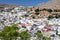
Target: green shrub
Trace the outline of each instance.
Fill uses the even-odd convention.
[[[41,10],[37,9],[36,8],[35,12],[39,12]]]
[[[51,9],[47,9],[47,11],[51,13],[53,11]]]
[[[54,17],[50,15],[49,17],[48,15],[48,20],[55,18]]]

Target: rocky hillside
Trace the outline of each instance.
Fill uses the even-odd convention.
[[[40,9],[44,8],[51,9],[60,9],[60,0],[50,0],[47,2],[39,4],[36,6],[34,7],[37,8],[39,7]]]
[[[26,7],[28,8],[26,9],[31,9],[32,8],[37,9],[35,8],[44,9],[42,8],[51,9],[60,9],[60,0],[49,0],[48,2],[44,2],[37,5],[33,7],[27,6],[29,7],[25,6]],[[15,6],[19,6],[21,5],[12,4],[8,4],[0,3],[0,10],[4,8],[5,7],[7,7],[11,9],[12,8],[17,7]]]

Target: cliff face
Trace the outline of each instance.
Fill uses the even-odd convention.
[[[47,2],[39,4],[36,6],[34,7],[37,8],[39,7],[40,9],[45,8],[50,9],[48,8],[53,9],[60,9],[60,0],[50,0]]]

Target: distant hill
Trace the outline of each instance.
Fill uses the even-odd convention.
[[[12,4],[8,4],[0,3],[0,10],[6,7],[10,8],[9,9],[19,6],[20,5]]]
[[[35,6],[35,8],[40,8],[41,9],[45,8],[52,9],[60,9],[60,0],[49,0],[48,2],[42,3]]]

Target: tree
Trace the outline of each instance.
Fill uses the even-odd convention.
[[[46,11],[48,9],[45,8],[41,9]]]
[[[47,17],[48,19],[49,20],[53,18],[54,18],[54,17],[50,15],[50,16]]]
[[[41,31],[37,31],[36,36],[37,34],[38,39],[42,39],[43,35],[42,35]]]
[[[51,13],[53,11],[51,9],[47,9],[47,11]]]
[[[1,40],[5,38],[5,33],[4,32],[0,32],[0,38]]]
[[[57,12],[57,10],[54,10],[54,12]]]
[[[60,10],[54,10],[54,12],[60,12]]]
[[[14,37],[15,39],[16,40],[19,34],[17,31],[18,31],[18,28],[16,24],[13,24],[11,27],[9,35],[10,36]]]
[[[11,29],[16,30],[20,29],[19,28],[18,29],[17,24],[13,24],[11,27]]]
[[[41,10],[37,9],[36,8],[35,12],[39,12]]]
[[[28,40],[29,37],[30,39],[30,35],[27,31],[23,31],[18,35],[20,36],[22,40]]]
[[[0,12],[4,12],[4,10],[1,10]]]
[[[34,28],[38,25],[35,24],[33,24],[32,27]]]
[[[60,15],[56,15],[55,18],[60,18]]]
[[[11,39],[13,38],[15,39],[16,40],[19,34],[17,31],[13,30],[8,33],[8,34]],[[12,37],[12,38],[11,38],[11,37]]]
[[[26,28],[26,26],[21,26],[24,28]]]
[[[43,39],[44,40],[52,40],[49,38],[44,36]]]
[[[10,26],[5,26],[2,31],[5,32],[9,32],[10,30]]]
[[[30,15],[26,14],[23,16],[27,17]]]
[[[14,14],[14,12],[11,12],[11,14]]]
[[[35,19],[35,16],[32,16],[33,19]]]
[[[5,26],[2,31],[1,33],[0,31],[0,38],[1,36],[3,40],[9,40],[8,33],[10,31],[10,27],[9,26]]]
[[[55,37],[55,34],[53,34],[49,36],[54,37]]]
[[[16,24],[11,25],[13,26],[5,26],[2,31],[1,33],[0,31],[0,38],[1,36],[3,40],[13,40],[13,38],[16,40],[16,38],[17,38],[19,33],[17,32],[18,28]]]
[[[60,34],[57,35],[60,37]]]
[[[39,15],[39,13],[34,13],[37,15]]]

